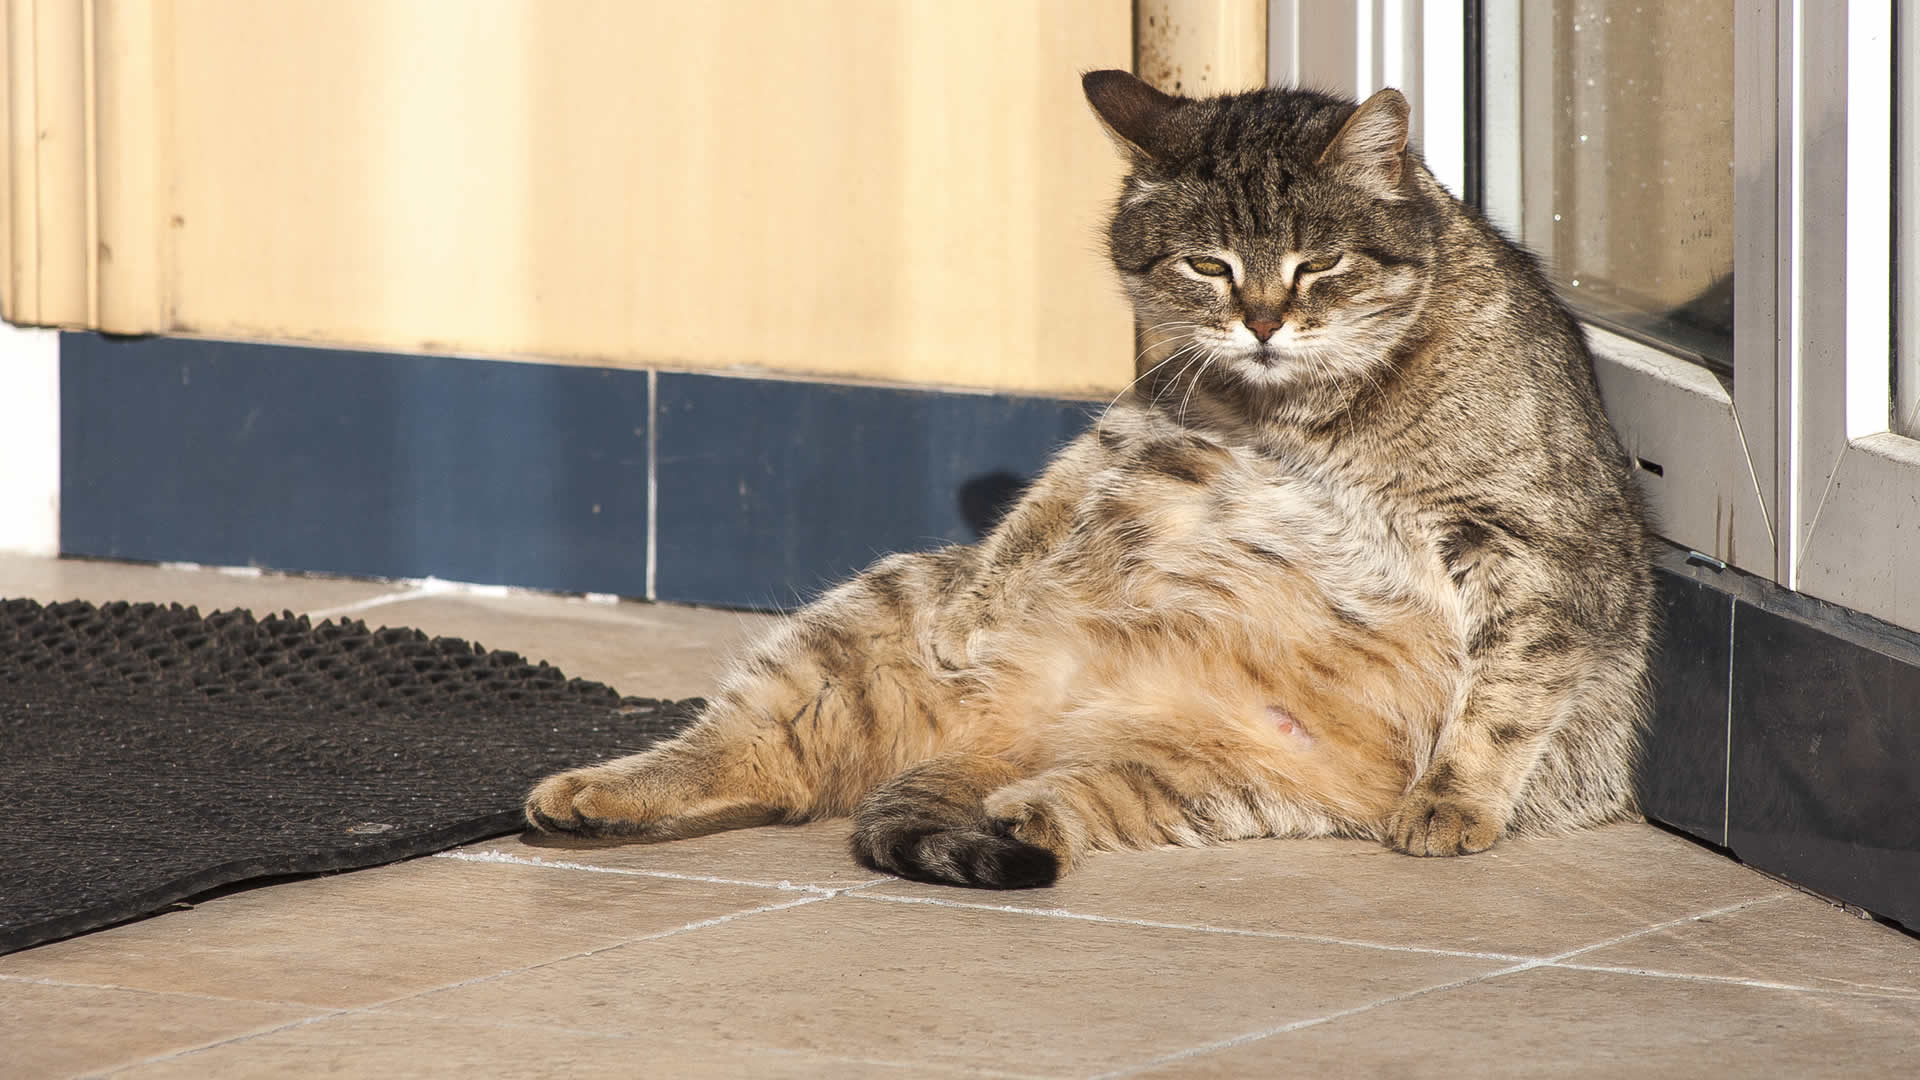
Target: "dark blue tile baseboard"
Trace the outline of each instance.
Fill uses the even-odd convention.
[[[462,581],[644,596],[647,534],[648,377],[642,372],[168,338],[122,340],[66,333],[61,339],[62,551],[74,554],[398,577],[434,576]]]
[[[1742,604],[1738,613],[1733,668],[1733,731],[1728,813],[1729,846],[1743,859],[1822,892],[1920,928],[1920,664],[1850,642],[1817,623]]]
[[[1771,585],[1731,570],[1717,572],[1687,565],[1677,553],[1667,558],[1659,576],[1669,624],[1655,665],[1656,707],[1640,789],[1647,816],[1728,848],[1745,863],[1920,930],[1920,635]]]
[[[1732,645],[1733,598],[1683,575],[1663,570],[1656,575],[1662,618],[1662,633],[1652,661],[1653,713],[1645,743],[1639,788],[1645,814],[1715,845],[1725,844],[1729,668]]]
[[[657,584],[659,599],[762,609],[794,607],[886,553],[974,541],[1059,448],[1085,429],[1097,404],[1079,401],[686,374],[661,373],[657,393]]]
[[[173,338],[119,339],[72,333],[62,336],[62,551],[71,554],[390,577],[426,577],[752,608],[792,608],[881,554],[977,539],[1057,449],[1085,428],[1097,402],[712,375],[661,373]],[[648,582],[649,480],[657,482],[652,527],[656,573]]]

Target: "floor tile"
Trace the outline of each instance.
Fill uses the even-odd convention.
[[[863,900],[856,893],[414,998],[393,1008],[439,1016],[480,1016],[517,1023],[571,1025],[623,1036],[654,1031],[669,1014],[678,1036],[717,1045],[746,1041],[832,1056],[928,1062],[1048,1074],[1092,1072],[1260,1027],[1359,1005],[1493,969],[1492,962],[1426,953],[1394,952]]]
[[[1095,856],[1052,889],[990,894],[903,882],[874,887],[879,894],[991,903],[1163,922],[1301,934],[1395,945],[1541,956],[1587,945],[1663,921],[1787,891],[1783,886],[1684,840],[1648,826],[1628,825],[1583,832],[1564,837],[1504,842],[1484,854],[1452,859],[1414,859],[1363,841],[1252,840],[1213,848],[1108,853]]]
[[[527,1078],[643,1075],[682,1078],[718,1078],[909,1077],[949,1074],[921,1063],[851,1060],[736,1044],[702,1045],[673,1040],[670,1032],[648,1032],[629,1038],[544,1026],[499,1026],[479,1020],[424,1018],[377,1011],[339,1015],[271,1034],[140,1067],[118,1075],[137,1080],[210,1080],[214,1078],[304,1075]]]
[[[1795,893],[1771,903],[1670,928],[1579,956],[1579,964],[1768,981],[1835,991],[1920,994],[1920,941],[1889,927],[1861,919],[1821,900]]]
[[[630,696],[675,698],[710,695],[729,659],[773,626],[777,617],[721,610],[631,602],[600,604],[569,597],[533,595],[490,596],[441,594],[411,599],[358,614],[371,625],[411,626],[435,636],[453,636],[553,663],[570,676],[603,682]]]
[[[178,1052],[221,1039],[267,1029],[319,1012],[296,1005],[85,986],[56,985],[0,978],[0,1074],[17,1078],[68,1076]]]
[[[1148,1067],[1163,1075],[1899,1075],[1920,1013],[1920,942],[1826,906],[1657,828],[1628,826],[1500,846],[1465,860],[1408,860],[1367,842],[1281,841],[1097,856],[1053,889],[997,894],[882,880],[847,856],[845,820],[650,845],[565,843],[511,837],[396,866],[233,893],[160,917],[0,958],[0,1075],[62,1076],[138,1061],[137,1076],[650,1074],[684,1076],[1090,1075]],[[709,693],[726,654],[768,625],[764,617],[633,603],[602,605],[548,595],[411,594],[363,613],[373,624],[407,625],[517,651],[640,696]],[[44,599],[165,600],[266,611],[323,609],[394,593],[378,583],[0,557],[0,592]],[[1502,955],[1549,955],[1626,936],[1557,966],[1501,975]],[[1822,745],[1794,744],[1814,767],[1854,758],[1830,731]]]
[[[1873,1078],[1912,1076],[1912,1033],[1920,1023],[1920,1000],[1851,998],[1735,985],[1545,968],[1496,978],[1335,1019],[1314,1026],[1143,1071],[1146,1076],[1184,1077],[1307,1076],[1389,1076],[1397,1078],[1538,1077],[1567,1078],[1769,1076]]]
[[[116,601],[179,604],[198,607],[204,615],[216,610],[246,609],[258,615],[320,611],[405,591],[405,587],[381,582],[280,574],[239,575],[212,569],[181,569],[102,560],[49,558],[0,554],[0,597],[33,599],[45,603],[84,600],[98,604]]]
[[[349,1007],[545,962],[687,924],[790,899],[790,894],[756,888],[428,859],[335,876],[291,882],[212,899],[196,907],[0,958],[0,974],[47,978],[65,982]]]
[[[653,844],[599,842],[537,835],[507,837],[462,848],[456,854],[463,856],[494,855],[511,859],[571,863],[618,870],[717,877],[756,882],[836,888],[882,880],[886,877],[857,865],[848,851],[851,823],[843,818],[794,826],[779,826],[729,831],[691,839]]]

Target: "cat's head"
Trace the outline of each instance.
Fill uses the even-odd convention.
[[[1437,223],[1436,207],[1419,184],[1417,161],[1407,148],[1409,108],[1399,91],[1384,89],[1360,105],[1312,92],[1276,89],[1198,100],[1165,95],[1123,71],[1096,71],[1082,80],[1089,101],[1132,165],[1109,229],[1110,252],[1149,336],[1166,343],[1168,376],[1207,367],[1209,380],[1228,377],[1275,389],[1369,377],[1413,325],[1427,294]]]

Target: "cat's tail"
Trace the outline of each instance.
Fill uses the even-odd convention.
[[[1052,885],[1060,873],[1060,859],[1051,851],[1014,837],[1001,823],[989,821],[983,807],[986,795],[1021,778],[1021,772],[1004,760],[982,755],[958,753],[939,756],[907,769],[867,794],[853,812],[852,855],[865,866],[915,880],[988,888],[1028,888]]]

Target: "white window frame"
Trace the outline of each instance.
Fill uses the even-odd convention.
[[[1920,442],[1893,430],[1895,17],[1891,0],[1736,0],[1734,90],[1735,355],[1733,388],[1701,366],[1590,324],[1598,381],[1628,453],[1661,469],[1640,472],[1663,536],[1781,585],[1920,631]],[[1270,82],[1314,85],[1363,97],[1383,85],[1401,85],[1414,96],[1424,152],[1440,179],[1457,191],[1466,159],[1434,141],[1464,132],[1464,7],[1460,0],[1274,0],[1270,5]],[[1525,80],[1552,61],[1542,50],[1514,50],[1523,0],[1483,0],[1483,37],[1523,56],[1524,71],[1483,65],[1485,80]],[[1489,156],[1481,172],[1490,217],[1509,230],[1526,219],[1519,163]],[[1533,99],[1488,91],[1483,128],[1488,145],[1518,145]],[[1903,56],[1920,75],[1920,15],[1902,17]],[[1903,129],[1920,139],[1920,87],[1902,87],[1913,107],[1900,111]],[[1901,317],[1920,331],[1920,272]],[[1913,206],[1908,267],[1920,260],[1920,201]],[[1920,200],[1920,176],[1901,179]]]
[[[1782,499],[1791,500],[1784,518],[1793,522],[1783,585],[1920,630],[1920,443],[1892,431],[1895,17],[1890,0],[1848,0],[1839,19],[1828,3],[1782,2],[1780,69],[1793,75],[1792,93],[1782,95],[1782,145],[1794,151],[1780,171],[1794,218],[1782,237],[1795,252],[1790,334],[1783,333],[1780,394],[1792,406],[1780,439],[1793,450]]]

